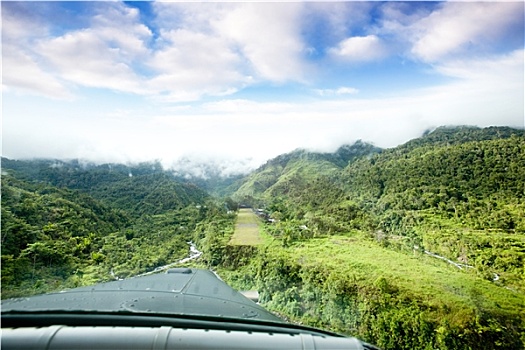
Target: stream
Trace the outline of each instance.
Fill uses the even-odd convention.
[[[431,252],[424,250],[424,253],[431,256],[436,258],[441,259],[455,266],[460,269],[463,269],[463,267],[470,268],[474,268],[473,266],[464,264],[457,263],[449,259]]]
[[[462,270],[464,268],[473,268],[475,267],[470,265],[457,263],[447,258],[431,252],[424,249],[424,253],[435,258],[437,258],[445,261],[453,265]],[[493,273],[493,282],[498,281],[500,277],[497,273]],[[417,249],[416,247],[413,248]]]

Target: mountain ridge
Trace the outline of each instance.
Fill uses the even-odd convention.
[[[297,149],[289,153],[283,154],[269,160],[242,180],[239,186],[231,196],[240,201],[246,201],[251,202],[255,199],[260,199],[261,196],[274,196],[279,194],[288,190],[288,183],[293,182],[300,182],[305,183],[312,180],[313,176],[327,176],[334,175],[345,167],[350,163],[362,157],[369,157],[382,151],[381,149],[372,145],[359,140],[351,145],[344,145],[340,147],[333,153],[326,153],[314,152],[303,149]]]

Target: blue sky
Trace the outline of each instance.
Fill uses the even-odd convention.
[[[393,147],[440,125],[504,125],[524,127],[524,2],[293,2],[289,3],[239,2],[220,3],[144,2],[43,2],[22,2],[2,1],[2,80],[3,86],[2,155],[12,158],[52,157],[57,158],[80,158],[97,162],[161,160],[166,167],[176,166],[181,156],[203,162],[216,161],[228,172],[250,169],[273,157],[300,147],[321,151],[332,151],[342,144],[361,139],[383,147]]]

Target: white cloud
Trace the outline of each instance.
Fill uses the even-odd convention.
[[[6,6],[2,15],[4,39],[3,61],[4,69],[4,84],[9,88],[21,88],[39,94],[59,98],[71,97],[70,87],[79,86],[106,88],[122,91],[145,94],[149,93],[142,87],[142,79],[134,70],[133,65],[145,58],[148,52],[145,43],[151,36],[149,29],[139,22],[138,11],[127,7],[121,3],[97,3],[99,13],[91,19],[91,28],[73,30],[55,37],[51,35],[52,31],[44,20],[26,10],[20,10],[14,5]]]
[[[119,91],[136,92],[140,91],[139,79],[134,73],[130,66],[122,62],[119,58],[119,49],[108,47],[105,41],[99,37],[97,33],[91,30],[84,30],[65,35],[51,40],[41,44],[40,48],[43,57],[47,59],[62,78],[82,86],[114,89]]]
[[[2,63],[3,67],[9,67],[9,69],[3,69],[2,82],[6,90],[12,89],[21,90],[31,93],[57,99],[67,99],[72,98],[72,94],[66,89],[63,83],[56,79],[53,75],[43,71],[34,59],[27,54],[15,47],[3,44]]]
[[[392,2],[386,2],[380,7],[381,15],[381,28],[389,33],[396,32],[403,28],[407,28],[424,18],[428,17],[433,11],[425,6],[418,6],[414,7],[410,2],[400,2],[394,1]]]
[[[300,16],[304,4],[297,3],[229,3],[221,4],[211,3],[189,4],[155,3],[155,8],[158,15],[158,22],[165,28],[183,30],[207,37],[220,42],[221,46],[214,46],[215,54],[226,52],[235,53],[242,62],[241,69],[245,74],[253,76],[255,80],[268,80],[276,82],[295,81],[301,81],[305,79],[309,68],[302,58],[307,49],[304,45],[301,36]]]
[[[355,88],[349,87],[339,87],[335,92],[335,94],[339,95],[346,94],[355,94],[359,92],[359,90]]]
[[[518,23],[523,16],[523,2],[482,2],[476,3],[446,2],[441,9],[434,11],[428,16],[411,25],[409,29],[411,33],[413,45],[412,53],[417,57],[430,62],[445,58],[449,55],[467,51],[474,47],[478,49],[496,41],[504,32],[507,28]]]
[[[300,81],[305,79],[308,68],[302,57],[306,50],[300,35],[300,17],[302,4],[296,3],[277,4],[273,3],[249,3],[247,4],[240,4],[223,18],[212,22],[213,27],[222,35],[233,41],[252,66],[257,76],[273,81],[280,82],[291,80]]]
[[[355,88],[351,87],[340,87],[336,89],[315,89],[314,92],[321,96],[332,96],[337,95],[335,96],[344,95],[351,95],[359,93],[359,90]]]
[[[440,122],[454,123],[454,116],[464,117],[464,124],[470,124],[484,126],[495,124],[497,125],[524,126],[525,122],[524,117],[524,49],[509,53],[495,56],[489,58],[447,61],[434,68],[442,74],[456,78],[454,82],[442,87],[433,88],[433,95],[442,97],[444,105],[441,109],[445,111]]]
[[[152,33],[150,29],[140,22],[139,10],[127,7],[119,3],[112,4],[108,3],[105,7],[100,10],[98,14],[94,16],[92,25],[98,36],[106,42],[109,47],[118,47],[121,58],[130,61],[150,53],[145,44],[152,38]]]
[[[40,4],[37,11],[33,11],[33,4],[25,2],[3,2],[1,15],[2,23],[2,43],[8,43],[17,44],[21,46],[26,47],[31,44],[36,40],[47,37],[50,32],[50,25],[46,18],[42,18],[42,14],[38,10],[42,10],[42,6],[45,7],[45,4]]]
[[[491,42],[497,39],[522,16],[523,3],[445,3],[433,12],[426,7],[412,12],[406,10],[407,4],[335,3],[326,4],[308,3],[173,3],[155,2],[151,4],[157,17],[153,20],[155,27],[155,35],[142,23],[138,10],[119,2],[97,2],[95,16],[83,21],[90,24],[89,28],[72,30],[54,37],[49,34],[54,32],[43,20],[21,15],[30,11],[12,11],[9,5],[3,13],[4,39],[4,84],[7,89],[17,87],[57,98],[71,97],[70,89],[80,86],[110,89],[155,97],[156,101],[175,102],[200,100],[203,96],[226,96],[258,83],[310,83],[322,67],[307,63],[308,52],[314,50],[306,42],[309,20],[315,21],[324,31],[323,36],[330,37],[335,46],[328,50],[328,54],[345,62],[369,61],[384,58],[398,42],[412,43],[412,55],[431,62],[437,62],[455,52],[468,49],[469,45]],[[383,21],[375,28],[370,22],[370,7],[380,7],[383,11]],[[356,31],[358,27],[372,34],[339,39],[350,32]],[[319,90],[324,95],[336,95],[355,92]]]
[[[302,57],[306,50],[302,42],[300,28],[300,15],[303,4],[243,3],[233,3],[219,4],[215,3],[193,4],[153,3],[157,16],[156,23],[162,28],[157,44],[159,48],[146,64],[158,74],[150,80],[149,85],[153,90],[163,92],[158,98],[163,101],[179,102],[184,101],[196,101],[206,95],[223,96],[234,93],[245,87],[263,81],[280,82],[293,81],[304,81],[309,69]]]
[[[235,87],[241,87],[250,82],[250,77],[242,73],[242,63],[238,55],[228,47],[223,38],[212,36],[183,29],[177,29],[163,34],[164,48],[156,52],[147,63],[150,67],[156,71],[157,75],[149,81],[148,85],[155,90],[167,93],[166,99],[170,99],[174,101],[193,100],[199,99],[203,94],[214,95],[226,95],[235,92]]]
[[[9,6],[2,6],[2,82],[4,91],[14,90],[20,92],[24,92],[59,99],[66,99],[72,97],[63,83],[52,74],[48,73],[40,66],[38,55],[31,51],[36,42],[44,37],[48,34],[48,28],[46,24],[34,18],[27,18],[20,15],[20,13],[24,13],[23,4],[13,4]],[[17,7],[22,5],[22,9]]]
[[[243,100],[228,100],[207,104],[200,110],[206,114],[182,117],[187,124],[200,123],[199,135],[215,135],[209,139],[216,152],[233,153],[244,156],[250,155],[257,159],[274,156],[298,147],[307,147],[320,150],[333,150],[343,143],[360,139],[373,142],[382,147],[392,147],[419,135],[428,128],[447,124],[465,124],[482,126],[499,125],[523,126],[523,49],[508,55],[495,56],[490,59],[467,60],[451,62],[435,68],[456,80],[439,86],[397,94],[393,93],[390,97],[378,98],[327,99],[320,101],[304,103],[266,103]],[[161,120],[165,128],[181,126],[179,115]]]
[[[306,102],[259,102],[243,99],[229,99],[176,110],[147,116],[140,110],[126,110],[125,123],[121,117],[69,118],[67,110],[76,110],[75,106],[57,106],[48,111],[39,105],[17,119],[9,118],[4,124],[5,130],[17,131],[4,137],[4,154],[9,157],[31,156],[80,157],[101,161],[120,161],[162,159],[164,165],[171,165],[181,157],[225,159],[253,159],[248,164],[253,167],[262,164],[268,159],[300,147],[323,151],[332,151],[342,144],[360,139],[373,142],[380,147],[391,147],[418,136],[428,128],[446,124],[497,125],[523,126],[523,50],[484,60],[457,61],[436,68],[456,79],[452,82],[433,88],[400,93],[383,98],[328,99]],[[31,111],[39,109],[38,120]]]
[[[504,81],[506,86],[515,87],[523,87],[524,55],[524,49],[513,51],[507,54],[502,54],[488,58],[476,59],[464,59],[450,60],[434,67],[440,73],[449,76],[471,81],[477,80],[482,81],[487,85],[492,79]],[[503,86],[495,85],[495,90]]]
[[[385,47],[381,40],[376,35],[367,35],[369,36],[353,37],[347,38],[339,43],[337,47],[329,49],[329,53],[337,58],[347,61],[357,62],[362,61],[370,61],[379,59],[384,57],[387,52]]]
[[[252,114],[255,112],[259,113],[278,114],[287,113],[294,110],[295,106],[293,103],[277,102],[267,102],[263,103],[244,99],[227,99],[203,104],[202,109],[208,113],[214,114],[215,113],[236,113],[240,115]]]
[[[141,77],[134,72],[133,63],[145,57],[148,52],[144,42],[150,38],[151,33],[143,24],[139,23],[138,12],[118,3],[107,3],[105,7],[100,9],[100,13],[94,17],[91,28],[72,31],[61,36],[40,42],[37,49],[41,56],[47,60],[63,79],[70,81],[81,86],[107,88],[127,92],[147,94],[143,86]]]

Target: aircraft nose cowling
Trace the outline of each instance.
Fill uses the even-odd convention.
[[[158,312],[162,309],[162,313],[169,314],[201,315],[222,317],[245,318],[256,318],[260,315],[259,310],[246,304],[233,301],[194,295],[177,294],[173,295],[153,295],[135,298],[122,304],[122,308],[128,311],[143,313]]]

